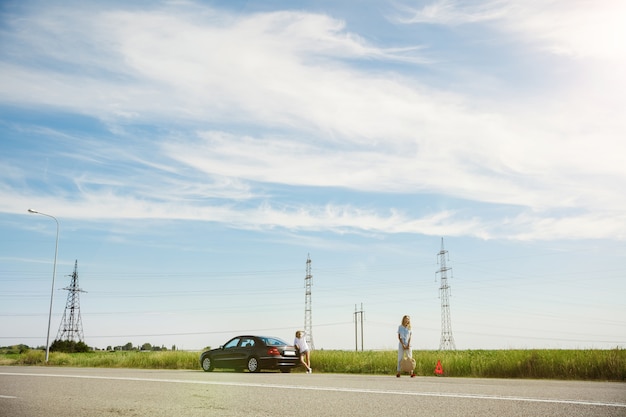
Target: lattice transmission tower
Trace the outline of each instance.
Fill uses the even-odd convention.
[[[311,260],[309,255],[307,255],[306,267],[305,286],[305,315],[304,322],[305,340],[312,351],[314,347],[312,331],[312,281],[311,264]]]
[[[441,303],[441,336],[439,350],[456,350],[454,339],[452,333],[449,298],[450,296],[450,289],[448,282],[447,272],[452,270],[446,266],[446,259],[448,256],[448,251],[444,250],[443,237],[441,240],[441,249],[438,255],[438,262],[441,268],[436,273],[440,274],[440,289],[439,287]]]
[[[77,261],[76,259],[73,275],[71,273],[71,282],[69,286],[63,289],[68,291],[68,296],[61,324],[57,335],[56,340],[65,340],[78,342],[82,342],[84,338],[82,323],[80,312],[80,307],[79,294],[86,291],[79,288],[78,284]]]

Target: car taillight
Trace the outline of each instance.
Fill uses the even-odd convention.
[[[279,350],[275,347],[272,347],[268,349],[268,355],[280,356],[281,354]]]

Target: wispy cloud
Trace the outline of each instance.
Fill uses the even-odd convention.
[[[286,11],[234,16],[223,10],[189,4],[182,7],[158,6],[146,11],[101,6],[79,11],[58,6],[8,22],[3,35],[11,46],[4,52],[0,68],[6,82],[0,86],[2,103],[83,115],[100,120],[113,138],[74,138],[49,155],[84,168],[56,167],[56,174],[64,177],[64,187],[39,198],[73,216],[178,218],[214,220],[252,228],[252,223],[291,228],[352,229],[441,234],[467,234],[486,237],[545,238],[531,223],[547,225],[562,237],[573,237],[623,234],[624,224],[617,214],[626,206],[626,197],[614,191],[626,187],[626,169],[622,163],[624,122],[615,117],[623,110],[623,97],[595,94],[590,84],[576,94],[557,88],[540,97],[526,97],[511,85],[495,96],[474,96],[429,85],[413,72],[424,67],[436,72],[438,67],[416,44],[381,49],[348,30],[345,22],[322,14]],[[594,50],[574,28],[588,34],[610,8],[593,7],[592,23],[582,20],[584,1],[566,9],[559,2],[514,4],[508,1],[470,2],[439,1],[412,10],[403,21],[415,24],[434,23],[444,25],[487,24],[502,32],[535,40],[544,48],[560,55],[586,56]],[[388,195],[388,201],[367,208],[330,202],[273,201],[274,187],[322,187]],[[33,181],[16,161],[5,161],[2,209],[12,211],[41,194],[40,190],[18,187],[19,177]],[[402,206],[407,195],[443,195],[464,203],[449,212]],[[486,219],[475,205],[504,205],[502,218]],[[593,109],[616,103],[606,112]],[[69,209],[59,199],[74,202]],[[360,64],[376,61],[379,67]],[[606,47],[620,48],[615,41]]]
[[[416,7],[411,4],[403,5],[402,3],[399,7],[406,15],[397,19],[404,23],[424,23],[450,25],[457,25],[471,23],[478,23],[500,19],[506,16],[510,2],[506,0],[476,1],[440,0],[431,1],[421,7]]]
[[[485,24],[501,32],[517,36],[521,40],[533,43],[536,46],[556,54],[582,58],[594,58],[613,59],[619,54],[622,60],[626,47],[622,41],[626,35],[623,23],[626,13],[626,6],[620,0],[612,0],[600,2],[589,0],[531,0],[522,2],[510,0],[469,1],[453,0],[420,1],[425,4],[420,7],[409,5],[402,5],[399,9],[405,14],[397,20],[406,24],[431,24],[446,25]]]

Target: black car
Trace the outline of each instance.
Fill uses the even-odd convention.
[[[254,336],[236,336],[218,348],[205,351],[199,356],[202,369],[208,372],[216,368],[224,368],[240,370],[246,369],[251,372],[259,372],[263,369],[278,369],[282,372],[289,372],[294,367],[299,365],[300,359],[295,347],[276,337]]]

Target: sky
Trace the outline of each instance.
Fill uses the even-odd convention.
[[[53,341],[61,324],[75,261],[80,285],[79,303],[85,343],[93,347],[149,344],[188,350],[216,347],[240,333],[262,334],[292,341],[296,330],[304,328],[307,259],[311,259],[311,335],[315,349],[397,349],[397,327],[405,314],[412,316],[413,349],[438,350],[442,329],[440,251],[445,249],[452,335],[457,349],[608,349],[626,347],[626,82],[626,4],[619,0],[496,0],[138,1],[8,0],[0,3],[0,345],[45,346],[49,317]],[[58,221],[58,257],[54,261]]]

